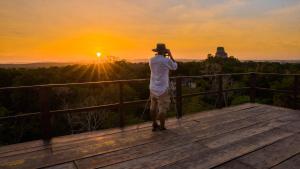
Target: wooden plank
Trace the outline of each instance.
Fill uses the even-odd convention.
[[[179,143],[171,142],[170,141],[169,145],[173,145],[167,149],[163,149],[155,152],[155,148],[162,148],[165,144],[161,146],[147,147],[150,149],[144,149],[150,153],[139,156],[139,153],[143,153],[143,149],[131,149],[127,152],[131,152],[127,156],[123,153],[116,156],[112,156],[117,154],[114,153],[107,156],[99,156],[96,158],[89,159],[82,161],[76,161],[79,168],[86,169],[107,167],[111,167],[122,168],[127,165],[129,166],[126,168],[140,168],[142,163],[143,168],[149,168],[158,166],[172,162],[178,161],[178,158],[186,158],[193,154],[195,149],[198,150],[207,150],[207,148],[202,145],[193,143],[177,145],[175,145]],[[158,155],[159,159],[155,159],[156,155]],[[133,154],[132,151],[136,153]],[[135,157],[131,157],[132,155]],[[149,160],[151,161],[144,161]],[[148,164],[145,163],[148,162]],[[151,162],[151,167],[150,165]]]
[[[268,114],[263,114],[259,116],[254,116],[237,122],[237,121],[222,123],[225,121],[219,121],[219,123],[211,123],[217,126],[212,126],[208,128],[205,127],[200,130],[196,130],[196,133],[189,133],[189,135],[183,135],[185,136],[180,135],[171,139],[171,140],[167,139],[163,139],[158,142],[147,144],[141,146],[123,150],[107,154],[102,154],[89,158],[78,160],[77,163],[80,168],[93,168],[107,166],[116,163],[118,163],[132,159],[137,158],[162,151],[165,151],[173,148],[177,146],[183,146],[191,143],[197,140],[202,139],[224,133],[255,124],[256,123],[260,122],[259,118],[260,116],[263,122],[267,119],[263,117],[268,117]],[[294,117],[289,116],[290,119]],[[219,130],[222,132],[215,132]],[[257,120],[252,120],[255,118]]]
[[[207,154],[201,154],[200,152],[199,156],[190,158],[177,163],[173,165],[170,165],[166,168],[191,168],[195,167],[198,168],[208,168],[213,167],[220,164],[232,159],[240,156],[247,153],[266,145],[270,144],[278,140],[291,135],[296,132],[300,130],[299,128],[297,128],[292,132],[286,130],[285,128],[289,127],[290,124],[280,128],[276,128],[266,132],[249,137],[244,139],[240,141],[234,142],[230,144],[225,145],[220,148],[213,148],[211,152]],[[198,160],[202,161],[198,163],[197,159]],[[260,139],[264,137],[264,140]],[[208,160],[207,162],[205,161]]]
[[[232,160],[234,161],[227,162],[223,164],[222,164],[219,166],[212,168],[215,169],[256,169],[252,167],[242,163],[243,162],[241,162],[237,160]]]
[[[238,159],[240,161],[251,166],[253,166],[253,168],[261,169],[266,168],[270,168],[278,164],[296,154],[300,153],[300,134],[298,134],[293,136],[275,143],[271,145],[242,157]]]
[[[45,154],[36,154],[33,156],[29,156],[34,159],[35,157],[39,158],[34,160],[38,161],[37,164],[42,164],[38,162],[41,161],[43,162],[42,165],[54,163],[58,163],[63,162],[66,160],[73,160],[71,159],[77,156],[82,158],[86,157],[87,153],[89,155],[94,153],[98,154],[100,150],[101,153],[111,152],[112,151],[117,151],[115,150],[113,145],[107,144],[109,145],[103,146],[105,147],[100,147],[100,149],[97,149],[97,145],[91,145],[88,147],[82,147],[82,148],[70,151],[62,152],[64,153],[58,152],[52,152],[56,159],[54,159],[54,157],[45,156]],[[123,147],[124,145],[123,149],[127,147],[127,143],[129,144],[129,146],[135,146],[137,145],[133,143],[129,141],[130,142],[128,142],[125,141]],[[120,146],[121,145],[122,146],[122,138],[119,144],[117,141],[116,145]],[[79,150],[88,151],[86,152],[80,152],[78,153]],[[31,161],[31,162],[36,164],[35,161]],[[161,136],[159,136],[158,139],[161,139]],[[42,159],[47,159],[46,162]],[[130,133],[134,135],[137,133]],[[17,157],[16,161],[18,159]],[[119,138],[114,138],[117,139]],[[148,139],[150,138],[145,138]]]
[[[30,165],[34,164],[38,166],[41,165],[49,165],[61,162],[64,162],[64,160],[70,160],[78,158],[83,158],[87,156],[88,154],[92,155],[95,154],[104,153],[108,151],[114,151],[120,149],[119,147],[126,148],[131,146],[135,146],[132,142],[136,141],[137,137],[141,137],[139,141],[141,142],[140,145],[144,144],[148,142],[149,143],[150,138],[152,139],[156,137],[149,137],[143,138],[142,136],[144,135],[135,135],[138,133],[133,133],[133,136],[127,135],[131,138],[126,139],[126,135],[122,135],[125,137],[116,141],[112,139],[105,141],[105,138],[101,140],[104,141],[97,144],[91,145],[88,147],[80,147],[76,149],[72,149],[69,151],[61,151],[63,152],[57,151],[53,152],[49,151],[44,153],[42,152],[37,152],[29,154],[27,154],[23,156],[15,156],[12,158],[6,158],[11,160],[12,161],[17,160],[21,158],[26,158],[26,162],[23,165],[24,168],[27,164],[30,169]],[[41,163],[39,159],[41,158],[45,158],[47,157],[48,158],[47,162]],[[59,155],[61,159],[56,159],[57,155]],[[56,157],[52,157],[54,152],[55,153]],[[155,138],[161,139],[161,137],[159,136]],[[163,137],[166,137],[165,133]],[[114,143],[112,144],[106,144],[108,143]],[[151,134],[154,134],[149,131]],[[129,133],[124,133],[127,134]]]
[[[22,153],[25,153],[21,150],[25,150],[25,152],[30,152],[30,148],[31,148],[35,151],[37,150],[50,149],[57,146],[61,146],[68,145],[71,143],[76,143],[77,141],[81,141],[85,142],[89,139],[111,135],[118,134],[126,132],[131,132],[137,129],[137,125],[132,125],[134,126],[129,126],[122,129],[117,128],[90,132],[73,135],[63,136],[57,137],[52,139],[50,145],[44,145],[44,142],[41,140],[34,141],[5,146],[0,147],[0,154],[6,153],[9,152],[13,152],[17,155],[19,150],[21,154]],[[185,117],[181,119],[182,122],[194,120],[195,119],[209,117],[230,112],[231,112],[258,107],[263,105],[256,104],[246,103],[248,104],[243,104],[241,105],[224,108],[221,110],[211,110],[184,116]],[[144,123],[139,125],[140,130],[147,130],[151,127],[151,123]],[[166,121],[166,122],[168,126],[177,124],[177,120],[175,118],[171,118]]]
[[[43,168],[46,169],[77,169],[77,168],[73,162],[69,162],[71,163],[66,163],[62,164],[49,167]]]
[[[278,165],[272,168],[273,169],[299,169],[300,163],[300,154],[297,154],[297,155]]]
[[[215,168],[213,169],[223,169],[229,167],[233,168],[242,164],[250,168],[255,169],[265,169],[270,168],[277,165],[295,155],[300,153],[300,134],[296,134],[285,139],[281,140],[263,148],[248,154],[226,163],[225,164]]]
[[[40,151],[26,154],[13,156],[2,159],[0,161],[3,165],[4,168],[21,168],[23,169],[30,168],[37,168],[49,166],[74,160],[74,159],[83,158],[92,155],[100,153],[105,153],[118,150],[121,148],[124,148],[136,146],[137,139],[140,145],[144,144],[149,143],[149,140],[158,139],[162,137],[161,135],[166,135],[164,136],[170,135],[169,137],[175,133],[168,132],[160,133],[162,132],[156,133],[152,133],[150,130],[149,133],[137,134],[133,135],[129,135],[125,137],[114,139],[99,140],[98,144],[95,144],[88,146],[71,149],[67,151],[61,151],[55,152],[47,151],[49,152],[44,151]],[[23,163],[19,166],[10,166],[8,164],[19,160],[22,159]],[[5,167],[4,166],[9,166]]]
[[[222,123],[234,121],[239,120],[247,119],[249,125],[250,124],[254,124],[261,121],[266,120],[274,119],[281,116],[285,116],[292,115],[294,116],[294,113],[290,113],[289,111],[285,111],[274,109],[267,109],[269,110],[261,109],[256,109],[250,110],[246,110],[239,112],[227,114],[223,116],[219,116],[214,118],[202,120],[195,120],[200,123],[199,126],[203,127],[212,125],[212,123],[218,123],[222,124]],[[182,128],[175,129],[175,131],[179,130],[183,130],[176,132],[179,134],[193,132],[198,129],[192,129],[184,127]],[[222,129],[221,127],[219,130],[215,130],[215,132],[217,132]],[[239,125],[239,122],[233,124],[238,125]],[[198,135],[198,137],[203,137],[200,135]],[[253,118],[248,118],[251,117]]]
[[[188,137],[184,141],[181,137],[179,140],[177,136],[175,139],[171,140],[170,139],[143,145],[141,146],[133,147],[128,149],[124,149],[110,153],[102,154],[95,156],[87,158],[77,160],[76,163],[79,168],[91,169],[94,168],[103,167],[122,162],[146,156],[156,153],[168,150],[175,149],[175,148],[180,146],[187,145],[188,141],[186,140],[193,139]],[[190,148],[190,152],[191,150],[196,147]],[[198,149],[201,146],[197,146]],[[203,146],[200,148],[204,148]]]
[[[115,165],[107,166],[107,168],[124,168],[122,169],[131,168],[154,168],[169,164],[188,157],[193,156],[194,153],[199,153],[199,151],[207,150],[203,148],[199,149],[193,148],[193,152],[192,150],[191,152],[189,148],[195,146],[196,143],[194,142],[177,148],[166,151],[159,152],[149,156],[146,156],[142,158],[140,158],[125,162],[116,164]],[[197,143],[200,145],[206,145],[204,144],[200,144],[200,142]],[[184,139],[184,138],[185,137],[181,138]],[[240,133],[235,133],[238,134]]]
[[[118,141],[114,140],[109,140],[96,144],[92,145],[88,147],[84,147],[75,149],[71,149],[71,151],[54,152],[50,152],[44,153],[39,152],[29,155],[27,155],[27,160],[23,166],[25,168],[27,164],[29,169],[32,164],[39,166],[40,165],[44,166],[66,161],[69,160],[73,160],[77,158],[83,158],[87,156],[88,155],[90,155],[115,151],[119,149],[121,149],[117,147],[127,148],[131,146],[135,146],[137,145],[132,142],[135,142],[137,138],[136,133],[133,133],[134,135],[130,137],[130,135],[128,135],[129,139],[123,138],[119,139]],[[42,163],[41,162],[40,158],[47,158],[47,161]],[[148,141],[149,141],[150,137],[143,138],[143,136],[141,140]],[[21,157],[14,157],[16,158],[11,158],[11,160],[17,160]],[[141,142],[141,145],[148,143],[146,142]],[[156,138],[161,139],[161,135]],[[166,137],[166,134],[164,134],[164,137]],[[58,155],[61,158],[57,158]],[[56,155],[53,157],[54,153]],[[118,145],[115,147],[113,146]]]
[[[226,123],[222,123],[215,125],[217,126],[212,126],[212,130],[207,131],[209,132],[204,131],[206,130],[197,132],[195,138],[198,139],[204,139],[204,138],[208,139],[208,136],[219,135],[220,135],[223,133],[225,133],[237,131],[237,129],[244,129],[250,126],[263,124],[271,120],[275,120],[283,117],[287,119],[287,118],[291,119],[294,118],[294,114],[290,115],[288,115],[276,112],[272,112],[270,113],[262,114],[254,116],[251,116],[247,118],[239,120],[240,121],[234,121]]]
[[[247,109],[239,111],[227,112],[218,114],[218,116],[207,116],[204,118],[196,118],[193,120],[199,122],[202,127],[209,126],[214,122],[216,123],[221,122],[226,122],[238,120],[262,114],[266,114],[270,112],[278,112],[278,110],[270,110],[270,109],[266,111],[264,107],[256,107],[258,108]],[[186,132],[189,132],[194,131],[189,128],[183,127],[179,128],[174,130],[179,134],[185,134],[183,131],[179,132],[176,131],[178,130],[186,129]]]
[[[146,130],[142,131],[138,131],[130,132],[123,133],[119,135],[109,135],[107,136],[94,138],[93,140],[89,140],[83,141],[83,139],[80,143],[74,144],[66,145],[62,147],[52,147],[45,149],[39,150],[41,149],[37,148],[36,151],[23,151],[23,153],[17,152],[9,152],[1,154],[0,153],[0,158],[13,156],[17,155],[34,154],[44,152],[44,155],[48,155],[47,154],[51,155],[51,153],[59,153],[65,151],[74,151],[74,149],[85,149],[86,147],[86,153],[87,153],[89,149],[88,147],[92,148],[98,147],[99,143],[102,142],[104,143],[109,142],[114,142],[114,140],[123,140],[131,137],[131,142],[132,142],[131,146],[134,146],[134,142],[136,145],[141,144],[150,143],[155,141],[155,139],[159,139],[160,138],[156,136],[148,138],[147,135],[153,135],[152,131],[150,130]],[[197,124],[197,122],[193,121],[191,121],[187,123],[183,123],[184,126],[189,126]],[[116,144],[114,149],[118,148],[119,145],[122,149],[122,147],[125,144],[120,145]],[[170,132],[170,134],[174,135],[175,133],[174,132]],[[156,135],[159,135],[161,133],[156,133]],[[96,147],[91,147],[94,145]],[[172,130],[168,130],[168,132],[170,131]],[[126,148],[128,147],[123,147]]]
[[[235,142],[242,139],[264,132],[268,131],[274,128],[282,126],[287,124],[295,117],[293,116],[288,116],[288,118],[286,118],[283,120],[274,120],[257,124],[232,132],[229,134],[223,134],[213,138],[205,140],[205,145],[210,148],[214,148],[218,147]]]
[[[203,121],[201,121],[202,124],[200,125],[204,124],[209,125],[207,124],[210,123],[212,123],[212,119],[213,120],[218,118],[212,117],[209,116],[209,118],[203,118]],[[236,113],[236,114],[229,117],[237,117],[238,117],[238,113],[241,115],[243,114],[247,114],[249,112],[239,112],[241,113],[237,112]],[[195,125],[190,125],[189,123],[191,122],[186,122],[188,123],[184,124],[184,127],[186,127],[190,126],[194,128]],[[173,132],[177,130],[177,129],[173,130],[169,130]],[[208,123],[205,123],[203,122],[205,121],[209,122]],[[225,114],[227,118],[227,116],[230,114]],[[256,111],[258,110],[254,110],[252,111]],[[201,126],[196,125],[199,127]],[[222,117],[221,114],[220,117]],[[225,112],[228,113],[230,112]],[[224,120],[223,118],[222,121]],[[207,117],[206,115],[205,117]],[[234,119],[236,118],[232,118]],[[216,122],[215,120],[214,122]],[[178,127],[177,125],[176,127]],[[260,112],[259,113],[260,115]]]
[[[145,156],[141,158],[138,158],[120,163],[116,163],[113,165],[105,166],[100,168],[116,169],[114,168],[130,169],[151,168],[155,168],[175,162],[181,159],[187,158],[194,155],[200,151],[206,151],[209,149],[201,145],[194,142],[186,145],[177,147],[173,149],[171,149],[167,151],[162,151],[158,153],[152,154],[148,155],[150,156]],[[85,168],[85,166],[82,167]]]
[[[100,136],[96,137],[92,137],[84,139],[81,139],[77,141],[72,141],[65,143],[65,142],[61,144],[58,143],[47,146],[39,147],[17,151],[12,151],[4,153],[0,153],[0,157],[1,157],[20,154],[33,152],[35,151],[44,150],[54,152],[52,151],[64,150],[74,148],[78,148],[78,146],[90,145],[94,142],[98,143],[100,139],[105,137],[101,137]],[[201,119],[205,119],[209,117],[213,118],[214,117],[218,115],[236,112],[236,114],[239,110],[243,110],[245,109],[247,111],[251,110],[255,110],[254,109],[253,105],[246,104],[246,105],[230,108],[232,109],[224,109],[224,111],[209,111],[192,116],[189,116],[188,120],[186,120],[182,121],[180,125],[185,125],[190,123],[190,120]],[[123,136],[128,132],[118,133],[110,134],[106,134],[102,136],[114,137],[118,137],[119,135],[123,135]],[[167,123],[173,123],[172,127],[168,125],[170,127],[168,128],[173,128],[178,127],[176,122],[171,122],[168,119]],[[149,128],[139,129],[139,132],[149,132]]]
[[[277,141],[288,137],[294,134],[279,128],[275,128],[275,129],[262,133],[249,137],[227,145],[216,148],[211,149],[207,151],[201,152],[193,156],[166,166],[160,167],[166,169],[172,169],[183,168],[187,169],[192,168],[203,169],[212,168],[238,157],[266,146],[271,144]]]

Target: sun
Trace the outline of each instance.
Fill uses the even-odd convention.
[[[96,55],[99,59],[100,58],[102,54],[101,52],[97,52]]]

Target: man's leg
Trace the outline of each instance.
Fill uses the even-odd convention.
[[[157,117],[158,107],[157,98],[156,98],[152,96],[150,96],[151,98],[150,113],[153,124],[152,123],[153,129],[153,131],[157,131],[155,130],[159,128],[159,125],[157,123]]]
[[[159,112],[158,116],[160,123],[160,129],[162,130],[166,130],[165,125],[165,117],[169,108],[170,100],[170,96],[168,92],[165,93],[161,96],[160,97],[158,100],[158,106]]]
[[[160,112],[159,114],[160,128],[162,130],[166,130],[165,125],[165,113],[164,112]]]

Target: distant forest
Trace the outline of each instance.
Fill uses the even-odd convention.
[[[57,67],[27,69],[25,68],[0,68],[0,87],[21,86],[44,84],[68,83],[128,79],[150,78],[150,71],[147,63],[132,63],[122,60],[111,63],[105,63],[85,65],[72,65]],[[300,63],[291,63],[251,62],[253,61],[241,62],[233,56],[225,59],[210,56],[206,60],[199,62],[179,62],[179,66],[177,71],[171,72],[171,76],[178,76],[182,75],[187,76],[208,74],[227,73],[260,72],[290,74],[296,73],[300,75]],[[85,107],[118,102],[118,86],[112,85],[101,85],[97,86],[56,87],[51,90],[50,103],[51,110],[55,110]],[[57,136],[109,128],[118,126],[118,110],[101,110],[89,112],[59,115],[53,117],[54,135]],[[0,120],[0,145],[16,143],[41,138],[40,116],[34,116],[22,119]],[[23,90],[0,91],[0,117],[21,114],[31,113],[40,111],[39,99],[37,91],[32,89],[25,89]],[[183,103],[183,110],[184,114],[192,113],[212,109],[216,106],[216,95],[205,95],[190,98],[184,98]],[[257,86],[268,88],[287,90],[293,88],[293,77],[279,76],[257,76]],[[212,78],[204,78],[202,79],[187,79],[183,81],[183,94],[204,91],[211,91],[217,89],[216,79]],[[142,99],[147,99],[149,95],[148,87],[148,83],[139,82],[141,83],[132,83],[124,85],[124,100],[128,101]],[[260,103],[287,107],[291,107],[291,97],[285,94],[265,92],[259,92],[257,95],[257,102]],[[133,124],[149,120],[148,113],[141,117],[145,105],[126,107],[126,125]],[[245,91],[239,92],[229,92],[224,94],[224,103],[227,106],[249,102],[249,92]],[[244,76],[226,76],[224,79],[224,88],[232,88],[245,87],[250,85],[249,76]],[[170,117],[175,115],[173,105],[168,113]]]

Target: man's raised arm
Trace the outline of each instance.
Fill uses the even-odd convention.
[[[177,64],[174,58],[173,57],[173,56],[170,50],[168,50],[167,53],[170,58],[167,65],[170,70],[176,70],[177,68]]]

